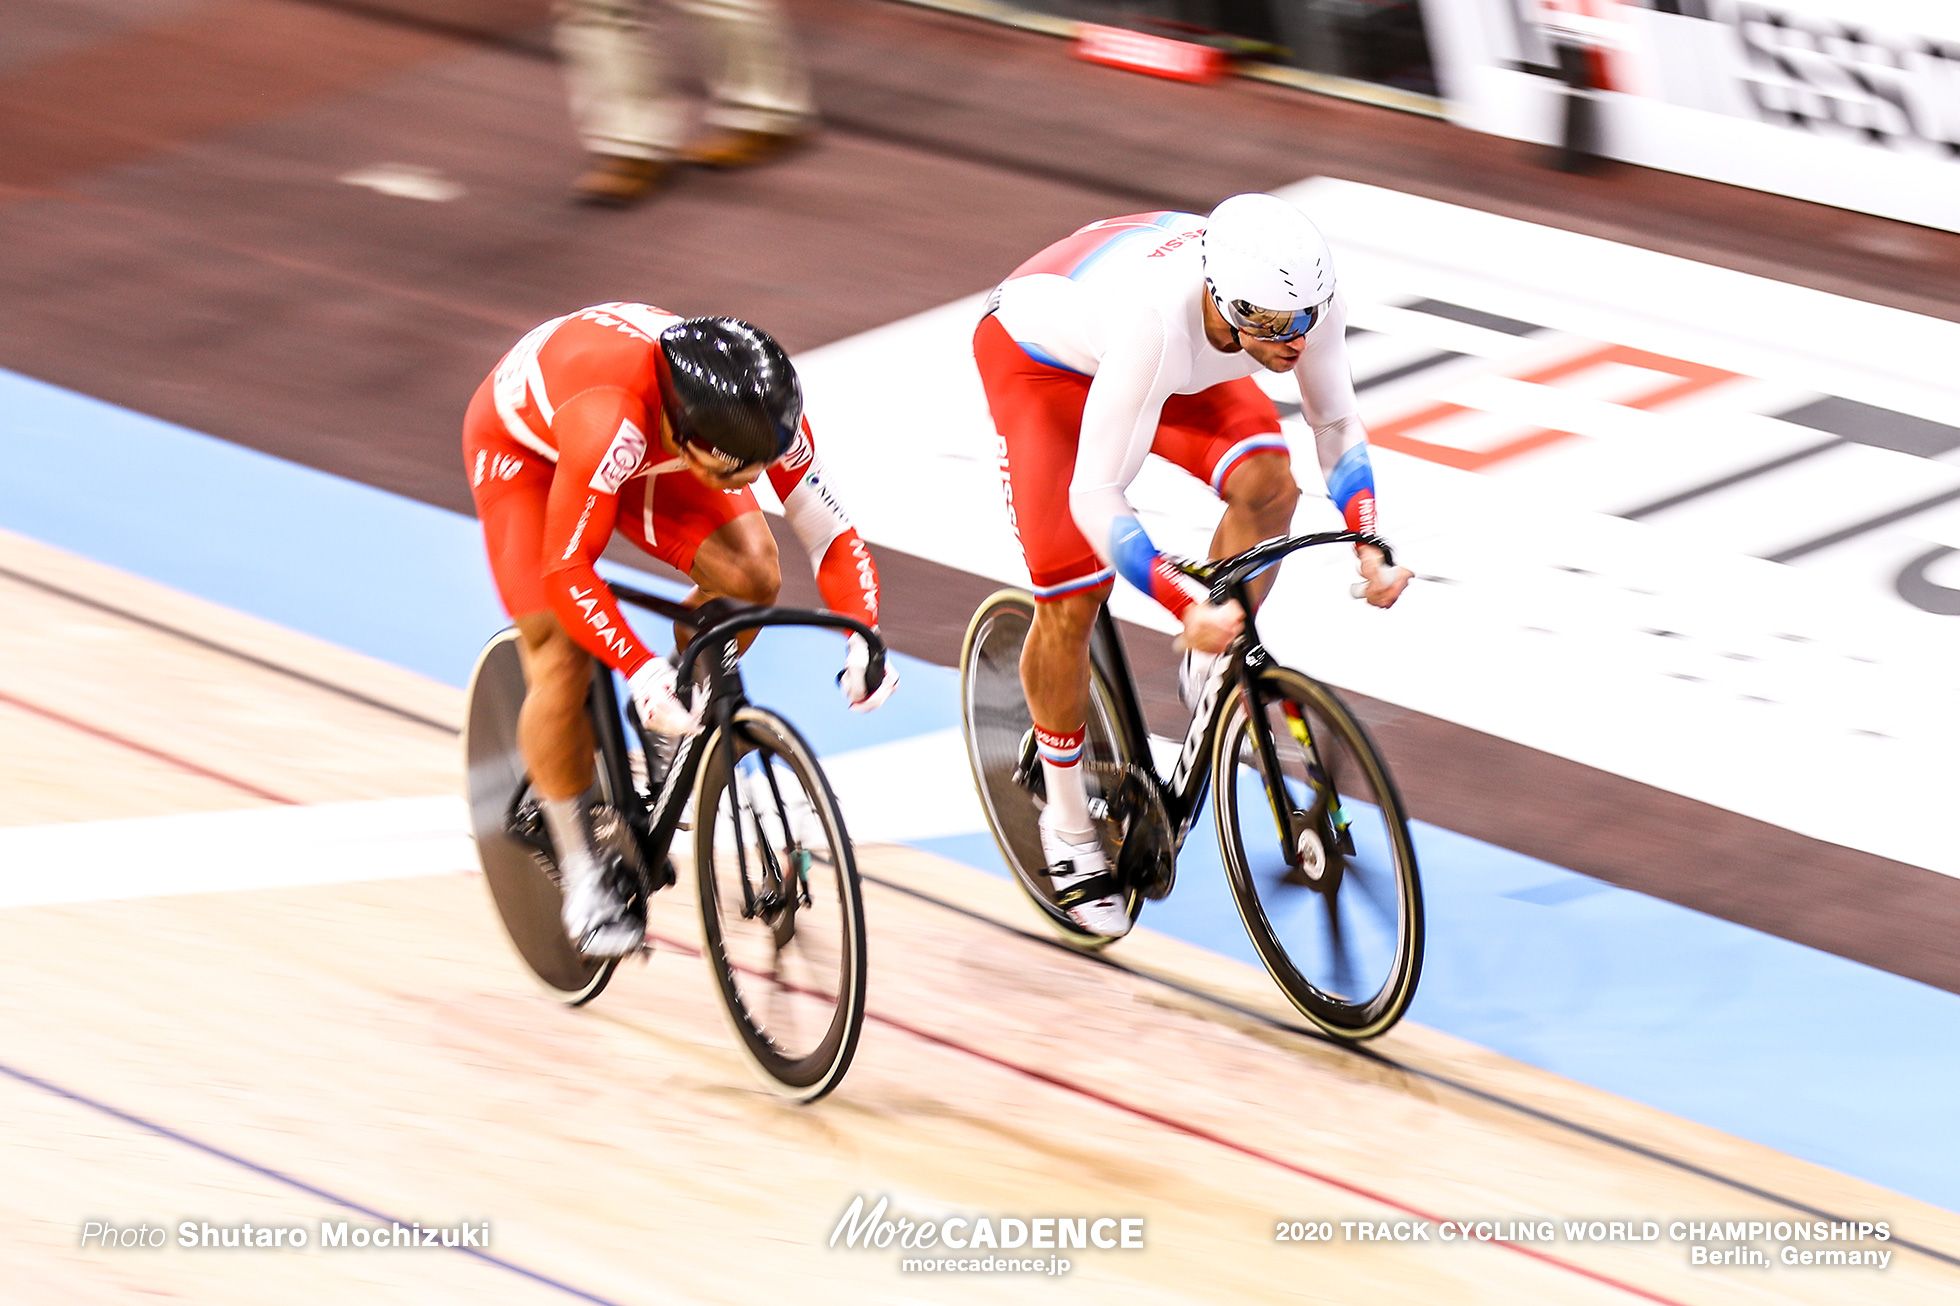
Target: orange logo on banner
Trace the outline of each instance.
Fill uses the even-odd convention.
[[[1427,442],[1412,434],[1451,417],[1476,411],[1457,404],[1439,401],[1407,416],[1369,428],[1369,441],[1376,445],[1463,470],[1482,470],[1498,462],[1569,439],[1581,438],[1576,432],[1532,427],[1513,439],[1491,448],[1474,450]],[[1663,374],[1674,379],[1632,399],[1620,401],[1623,407],[1651,409],[1735,378],[1739,374],[1618,345],[1610,345],[1514,378],[1525,383],[1547,385],[1604,364],[1620,364]]]

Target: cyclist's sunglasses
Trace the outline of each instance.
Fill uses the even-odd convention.
[[[1257,307],[1244,300],[1222,301],[1225,317],[1239,333],[1258,340],[1277,343],[1295,340],[1307,334],[1318,321],[1326,305],[1320,304],[1297,310],[1267,309]]]

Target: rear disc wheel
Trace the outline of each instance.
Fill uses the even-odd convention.
[[[1040,842],[1038,821],[1046,799],[1040,795],[1040,763],[1030,760],[1029,742],[1033,725],[1020,677],[1020,658],[1035,613],[1033,596],[1021,590],[1003,590],[989,597],[970,620],[961,659],[962,729],[974,781],[992,834],[1018,886],[1064,940],[1081,948],[1098,949],[1114,941],[1108,936],[1081,929],[1059,905]],[[1105,810],[1128,770],[1111,696],[1092,668],[1090,704],[1081,765],[1092,811]],[[1109,866],[1117,867],[1121,849],[1107,821],[1097,822]],[[1135,886],[1127,886],[1125,908],[1134,920],[1143,897]]]
[[[464,740],[467,793],[473,833],[484,875],[500,919],[519,957],[553,996],[572,1006],[589,1002],[605,988],[621,959],[585,957],[566,935],[561,919],[562,901],[555,867],[517,741],[517,721],[527,688],[515,629],[507,629],[493,638],[480,655],[469,682]],[[606,770],[602,759],[598,770],[603,799]]]

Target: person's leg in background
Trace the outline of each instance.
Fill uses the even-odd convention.
[[[708,132],[682,155],[687,161],[711,168],[740,168],[769,161],[806,142],[815,129],[815,110],[808,74],[788,18],[773,0],[668,0],[693,20],[706,66],[702,71],[711,98],[703,120]]]
[[[658,188],[679,147],[685,124],[685,105],[667,90],[665,63],[649,32],[648,0],[556,0],[554,37],[562,58],[572,118],[592,164],[575,186],[575,196],[584,202],[617,206],[632,204]]]

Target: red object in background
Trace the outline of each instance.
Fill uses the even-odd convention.
[[[1224,52],[1209,46],[1165,38],[1126,29],[1085,23],[1080,25],[1075,50],[1078,58],[1181,81],[1209,84],[1227,73],[1230,62]]]

